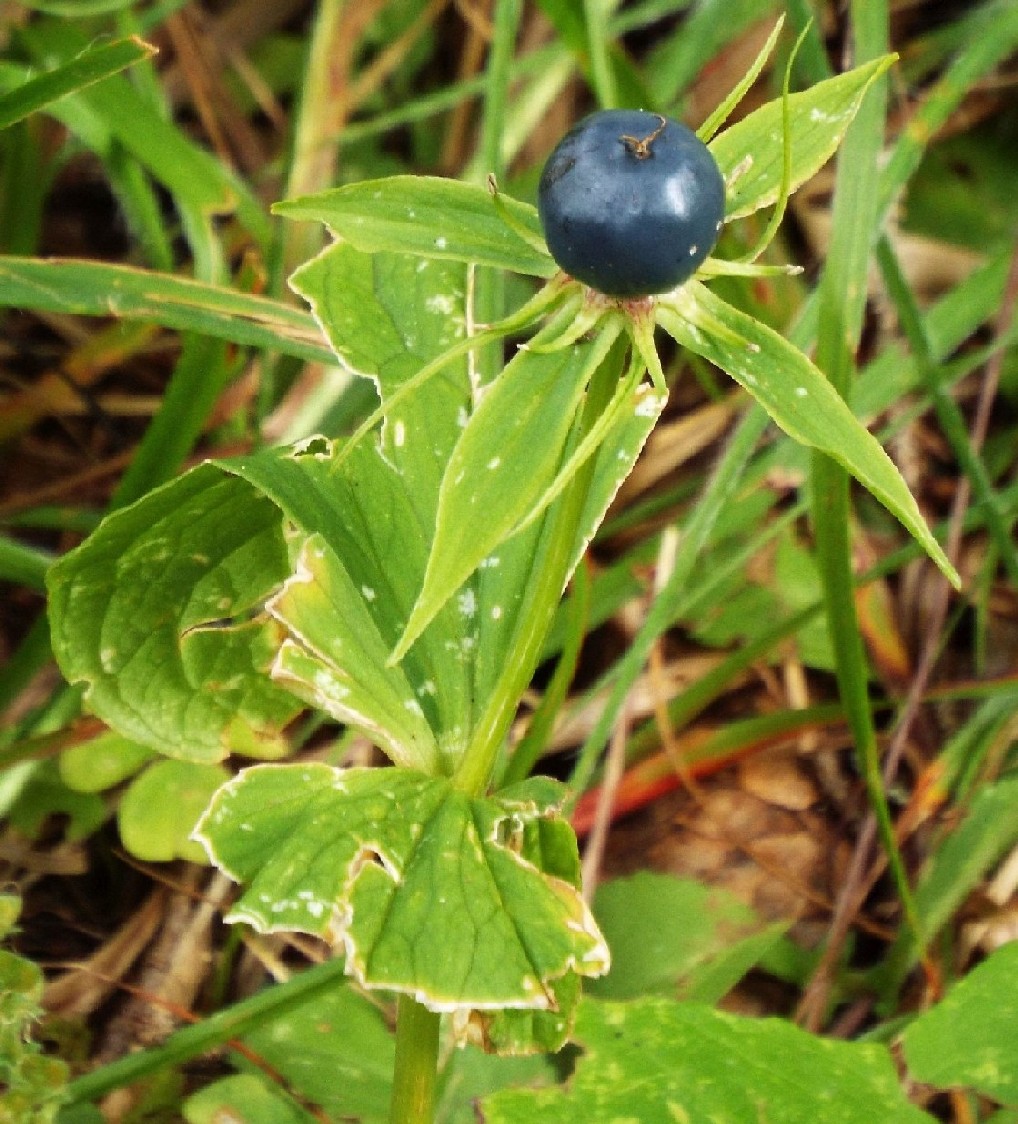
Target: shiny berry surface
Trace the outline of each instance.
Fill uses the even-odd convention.
[[[538,209],[548,247],[557,264],[568,274],[608,296],[634,298],[671,290],[689,278],[714,248],[724,218],[725,183],[710,150],[685,125],[646,111],[606,110],[585,118],[560,141],[545,165],[539,185]]]

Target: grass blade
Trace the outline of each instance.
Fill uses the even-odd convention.
[[[30,80],[23,85],[0,98],[0,130],[7,127],[69,94],[90,86],[155,53],[155,48],[134,37],[87,50],[72,61]]]

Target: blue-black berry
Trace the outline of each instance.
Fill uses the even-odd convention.
[[[691,276],[715,246],[724,216],[725,183],[711,152],[686,126],[651,112],[609,109],[587,116],[562,139],[545,164],[538,191],[539,213],[548,247],[557,264],[567,273],[606,295],[633,298],[671,290]]]

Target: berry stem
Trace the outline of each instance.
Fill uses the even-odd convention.
[[[652,156],[651,145],[663,132],[667,124],[666,118],[660,114],[656,115],[659,121],[658,127],[644,138],[640,139],[627,134],[620,135],[620,139],[630,150],[636,159],[645,160]]]

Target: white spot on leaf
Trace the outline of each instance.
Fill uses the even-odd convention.
[[[426,307],[429,312],[444,315],[449,315],[454,311],[455,305],[453,297],[447,294],[434,294],[426,300]]]

